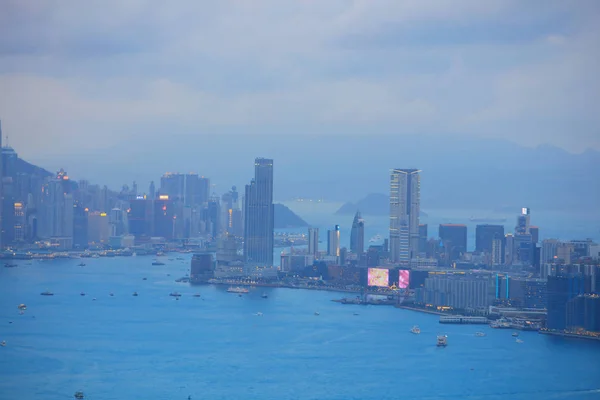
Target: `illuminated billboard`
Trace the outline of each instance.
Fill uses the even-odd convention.
[[[389,270],[382,268],[368,268],[368,286],[387,287],[389,280]]]
[[[405,289],[409,287],[410,279],[410,271],[408,270],[400,270],[399,272],[399,276],[398,287],[401,289]]]

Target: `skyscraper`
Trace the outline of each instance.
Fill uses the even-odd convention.
[[[411,258],[416,257],[418,253],[419,237],[420,188],[420,170],[416,169],[392,169],[390,176],[390,257],[392,262],[407,264]]]
[[[316,258],[318,256],[319,240],[319,229],[317,228],[309,228],[308,231],[308,253]]]
[[[269,267],[273,265],[274,227],[273,186],[273,159],[257,158],[255,161],[255,176],[251,183],[245,187],[244,208],[244,252],[245,262]]]
[[[478,252],[492,254],[492,249],[493,241],[496,239],[503,239],[505,234],[503,225],[497,225],[484,224],[476,226],[476,241],[475,250]]]
[[[364,253],[364,222],[359,211],[357,211],[354,218],[351,231],[350,244],[350,248],[352,252],[360,256]]]
[[[340,257],[340,229],[339,225],[335,225],[333,230],[328,230],[327,254],[330,256]]]
[[[531,265],[533,260],[533,248],[534,246],[530,229],[530,209],[525,207],[521,209],[521,213],[517,218],[517,224],[515,228],[514,243],[513,245],[515,254],[514,258],[524,265]]]
[[[164,174],[161,178],[160,195],[168,195],[170,200],[175,201],[179,200],[180,201],[184,200],[185,194],[184,190],[185,186],[185,175],[178,173],[171,173],[169,172]]]

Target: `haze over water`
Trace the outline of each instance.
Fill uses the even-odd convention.
[[[68,399],[79,389],[90,399],[228,399],[237,398],[264,399],[597,399],[600,395],[600,346],[594,342],[547,337],[533,332],[521,332],[522,345],[515,342],[510,330],[493,330],[485,326],[439,325],[438,317],[384,306],[349,306],[329,301],[345,294],[302,290],[256,288],[242,297],[226,292],[226,287],[196,286],[173,282],[188,272],[189,255],[182,262],[167,254],[164,266],[152,266],[150,257],[86,259],[86,267],[77,266],[81,260],[18,261],[19,268],[0,268],[0,338],[8,343],[0,349],[1,399]],[[450,346],[441,350],[434,345],[438,333],[447,333]],[[408,332],[413,325],[420,325],[422,333],[416,336]],[[17,304],[26,303],[28,308],[24,315],[18,315]],[[180,301],[168,296],[173,290],[182,293]],[[478,329],[487,332],[486,338],[473,336]],[[46,288],[54,292],[55,296],[39,296]],[[268,299],[260,298],[263,292],[270,294]]]

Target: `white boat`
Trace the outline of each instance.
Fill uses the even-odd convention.
[[[319,316],[321,314],[319,312],[315,312],[314,314],[315,316]]]
[[[414,325],[410,331],[411,333],[416,334],[420,334],[421,332],[420,328],[416,325],[415,326]]]
[[[514,337],[518,337],[519,335],[519,333],[517,332],[513,332],[512,335]]]
[[[24,304],[19,304],[18,307],[19,310],[26,310],[27,308],[28,307]]]
[[[6,345],[6,341],[2,340],[4,341],[0,342],[0,346],[5,347]]]
[[[437,338],[437,346],[440,347],[446,347],[447,345],[447,335],[438,335]]]
[[[524,341],[520,339],[517,338],[516,341],[516,343],[520,343],[518,344],[524,343]]]
[[[237,294],[249,293],[249,290],[245,288],[239,287],[231,287],[227,289],[227,292],[232,293],[239,293]]]
[[[479,331],[480,332],[476,332],[475,335],[475,336],[479,337],[483,337],[486,336],[486,333]]]
[[[263,313],[262,312],[258,312],[254,315],[257,316],[263,316]]]
[[[261,297],[264,298],[268,298],[268,297],[267,293],[263,293]]]

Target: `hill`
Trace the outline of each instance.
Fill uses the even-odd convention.
[[[276,203],[274,206],[274,227],[277,229],[294,228],[309,227],[308,223],[301,218],[283,204]]]

